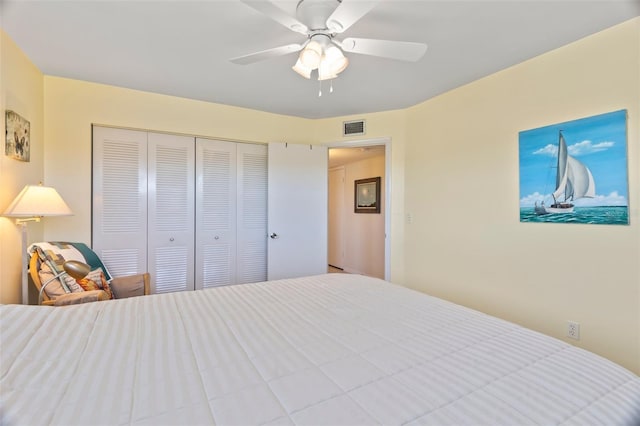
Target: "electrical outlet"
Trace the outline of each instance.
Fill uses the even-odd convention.
[[[576,322],[572,321],[567,321],[567,337],[577,340],[580,340],[580,324]]]

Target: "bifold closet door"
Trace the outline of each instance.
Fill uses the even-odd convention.
[[[265,281],[267,276],[267,235],[266,231],[267,221],[267,145],[246,144],[197,138],[196,146],[196,288],[206,288],[225,285]]]
[[[148,261],[152,293],[162,293],[194,289],[194,266],[195,162],[195,146],[193,137],[166,134],[148,133]]]
[[[123,276],[147,272],[147,132],[94,126],[92,130],[93,152],[93,182],[92,247],[102,260],[112,276]]]
[[[200,289],[236,283],[236,192],[237,172],[236,143],[198,138],[196,138],[196,261],[195,266],[196,288]]]
[[[93,218],[93,246],[115,277],[149,271],[151,278],[151,293],[159,293],[198,289],[224,285],[262,281],[267,279],[267,145],[248,144],[149,132],[96,127],[94,131]]]
[[[236,283],[248,283],[264,281],[267,279],[267,217],[268,195],[268,146],[264,145],[237,143],[237,150],[238,163],[237,202],[238,209],[237,216],[237,276]]]

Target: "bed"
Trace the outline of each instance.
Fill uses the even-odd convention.
[[[324,275],[60,307],[0,305],[0,425],[75,424],[187,425],[204,424],[243,425],[557,425],[640,425],[640,378],[617,364],[553,338],[455,304],[377,279],[345,274]]]

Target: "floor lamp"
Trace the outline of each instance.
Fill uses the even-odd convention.
[[[21,272],[22,284],[22,304],[28,304],[28,288],[27,281],[28,255],[26,251],[27,243],[27,222],[39,222],[42,217],[53,216],[66,216],[74,214],[55,189],[51,187],[46,187],[41,185],[27,185],[23,189],[1,215],[3,216],[16,218],[16,224],[21,227],[22,273]]]

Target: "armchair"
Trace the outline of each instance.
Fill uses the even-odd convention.
[[[29,276],[35,287],[42,295],[42,304],[58,306],[106,300],[113,298],[119,299],[150,294],[150,275],[146,273],[129,276],[111,278],[96,254],[84,244],[78,243],[59,243],[37,243],[30,246]],[[95,289],[90,288],[86,290],[76,287],[78,291],[72,292],[66,292],[60,282],[67,273],[63,271],[62,266],[66,260],[73,260],[88,263],[93,270],[100,266],[105,272],[101,280],[106,285],[101,288]],[[50,285],[49,281],[56,281],[56,285]],[[67,276],[65,281],[71,280],[76,281]],[[112,279],[106,284],[108,277]],[[41,291],[45,285],[45,291]]]

